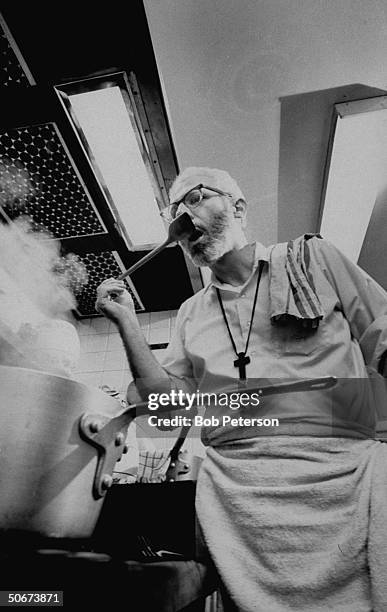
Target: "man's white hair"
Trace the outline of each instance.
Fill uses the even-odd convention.
[[[169,197],[171,202],[177,201],[181,197],[185,195],[190,189],[201,183],[208,186],[217,188],[230,194],[237,201],[240,199],[246,201],[244,196],[236,181],[232,178],[228,172],[218,169],[203,167],[188,167],[179,174],[174,181],[169,191]]]

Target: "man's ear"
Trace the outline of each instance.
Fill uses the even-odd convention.
[[[245,201],[242,199],[238,199],[234,204],[234,217],[236,218],[240,218],[243,222],[245,219],[247,210],[247,206]]]

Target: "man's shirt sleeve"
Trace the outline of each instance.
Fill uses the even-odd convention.
[[[380,371],[384,364],[387,348],[387,292],[359,266],[353,263],[333,245],[326,240],[315,238],[309,241],[310,250],[339,298],[343,313],[349,324],[352,336],[357,339],[361,348],[366,365]]]
[[[174,330],[169,344],[165,354],[162,360],[162,366],[169,376],[175,389],[181,389],[187,392],[191,392],[196,391],[197,387],[193,372],[191,360],[187,354],[184,341],[184,325],[186,306],[185,302],[178,312]]]

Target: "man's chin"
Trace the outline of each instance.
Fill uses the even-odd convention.
[[[193,264],[197,266],[197,267],[208,266],[212,263],[211,262],[207,256],[203,253],[192,253],[189,249],[185,249],[186,252],[189,257],[193,263]]]
[[[189,247],[184,247],[184,249],[194,264],[199,267],[206,266],[210,266],[214,264],[224,254],[223,250],[219,249],[209,248],[202,244],[197,244]]]
[[[189,254],[190,258],[196,267],[204,267],[211,266],[211,264],[215,263],[216,260],[209,260],[206,256],[202,255],[193,255]]]

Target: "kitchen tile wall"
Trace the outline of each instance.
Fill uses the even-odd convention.
[[[124,393],[131,379],[127,361],[120,336],[115,325],[102,316],[81,320],[77,324],[81,345],[81,356],[78,371],[76,375],[78,380],[92,386],[100,386],[106,384]],[[169,342],[177,311],[165,311],[153,313],[139,314],[138,318],[145,337],[149,344],[161,344]],[[165,349],[155,350],[155,356],[160,357]]]
[[[78,371],[74,374],[76,379],[88,385],[98,387],[106,385],[117,390],[125,396],[127,387],[132,379],[120,336],[115,325],[103,317],[95,317],[88,319],[83,319],[76,323],[81,345],[81,353]],[[162,311],[164,312],[141,313],[137,314],[140,325],[148,344],[152,345],[169,343],[171,335],[175,322],[177,311]],[[189,439],[185,442],[184,448],[193,453],[203,455],[205,449],[197,437]],[[161,438],[151,439],[156,447],[171,447],[174,442],[173,438]],[[166,350],[161,348],[152,350],[158,360]]]

